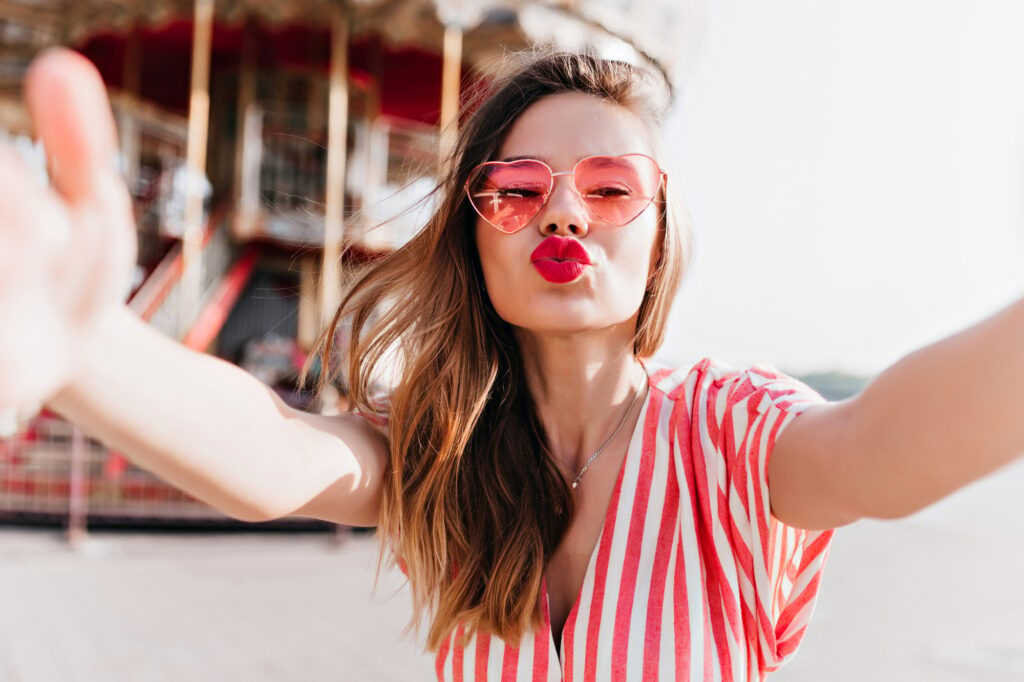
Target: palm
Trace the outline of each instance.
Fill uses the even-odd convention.
[[[35,128],[47,151],[52,187],[44,188],[8,148],[0,151],[0,237],[0,408],[15,407],[46,400],[68,380],[98,318],[123,301],[136,255],[135,233],[129,195],[115,167],[116,150],[114,126],[102,81],[93,67],[81,56],[62,50],[46,54],[33,65],[26,81],[26,96]]]

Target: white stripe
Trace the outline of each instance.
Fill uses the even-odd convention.
[[[700,557],[698,551],[699,544],[692,504],[695,494],[688,486],[681,458],[677,458],[677,467],[680,490],[680,518],[679,533],[675,537],[675,544],[682,550],[684,565],[684,572],[682,576],[674,575],[674,580],[684,581],[687,598],[687,617],[691,643],[689,680],[702,680],[703,670],[701,658],[704,645],[703,606],[703,587],[701,583]],[[684,445],[689,449],[689,441]],[[673,574],[676,567],[673,563]]]
[[[575,622],[572,629],[573,639],[573,650],[567,653],[565,649],[566,635],[563,629],[561,648],[561,657],[564,662],[567,656],[572,656],[573,664],[573,675],[571,679],[575,682],[583,680],[586,650],[586,636],[594,586],[594,577],[596,560],[600,550],[600,537],[592,555],[586,571],[578,605]]]
[[[532,629],[524,635],[519,644],[519,648],[516,663],[516,682],[533,682],[532,678],[533,674],[534,640],[538,632]],[[497,670],[500,672],[503,658],[499,658]],[[494,679],[501,679],[497,675]]]
[[[731,531],[721,523],[718,500],[718,493],[721,487],[729,485],[725,453],[718,449],[718,444],[713,441],[707,426],[706,416],[707,390],[709,381],[704,381],[704,390],[697,402],[699,435],[705,459],[706,478],[704,482],[707,487],[705,491],[710,511],[710,524],[712,547],[704,547],[704,552],[712,552],[716,555],[722,572],[720,577],[724,583],[720,586],[729,594],[739,595],[739,587]],[[721,435],[722,417],[724,413],[724,404],[731,384],[726,384],[719,391],[716,397],[716,408],[717,424]]]
[[[784,574],[784,567],[780,566],[782,557],[765,567],[758,559],[767,556],[770,547],[762,547],[759,531],[753,528],[750,534],[756,584],[757,600],[763,610],[775,621],[779,615],[780,604],[772,604],[774,583],[787,580]],[[769,493],[767,482],[767,463],[769,455],[768,445],[771,432],[782,412],[772,411],[765,416],[760,445],[755,462],[749,473],[748,495],[752,495],[755,487],[760,488],[764,506],[760,509],[750,511],[750,516],[756,515],[770,520]],[[779,534],[788,535],[789,541],[796,539],[787,533],[781,524],[776,523],[770,531],[776,533],[776,546],[781,548],[783,538]],[[790,553],[794,550],[790,541]],[[768,570],[773,570],[775,575],[770,574]],[[750,497],[752,505],[755,498]],[[802,551],[797,547],[796,552]]]
[[[752,558],[753,584],[748,583],[744,571],[740,571],[741,579],[740,592],[743,602],[756,614],[759,609],[771,616],[771,580],[761,559],[767,555],[768,547],[763,547],[757,519],[765,516],[763,508],[757,508],[757,495],[760,494],[766,504],[768,493],[764,476],[766,445],[771,424],[766,422],[760,427],[755,419],[754,428],[762,428],[762,437],[760,446],[752,458],[747,455],[747,479],[738,483],[744,486],[749,508],[745,510],[739,502],[739,495],[735,496],[737,503],[731,510],[733,519],[740,531],[741,538],[745,540]]]
[[[487,669],[487,680],[501,680],[503,658],[505,649],[505,644],[501,638],[497,637],[491,637]],[[532,632],[528,631],[522,639],[528,638],[532,639]]]
[[[624,568],[623,561],[626,556],[631,515],[636,495],[641,458],[641,452],[643,437],[643,423],[650,405],[650,395],[648,395],[629,446],[618,503],[606,575],[605,592],[599,622],[595,674],[598,679],[608,679],[611,674],[616,612],[619,592],[622,588]]]
[[[654,564],[662,516],[664,510],[668,472],[669,450],[669,420],[671,416],[672,401],[666,399],[661,402],[654,438],[654,458],[648,503],[645,513],[640,560],[634,592],[627,649],[627,657],[629,664],[629,679],[638,679],[642,673],[646,631],[650,605],[650,591],[653,578]],[[644,429],[646,432],[646,416]]]
[[[564,655],[560,660],[557,653],[554,645],[549,635],[548,656],[548,664],[547,673],[549,682],[562,682],[563,678],[563,674],[562,661],[564,661]],[[533,664],[531,659],[530,663],[531,669]]]
[[[470,681],[475,679],[475,663],[477,655],[476,645],[480,638],[475,633],[471,639],[466,642],[463,652],[463,664],[462,668],[464,681]]]

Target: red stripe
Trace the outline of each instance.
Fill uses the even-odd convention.
[[[760,446],[760,436],[765,420],[756,421],[756,415],[748,415],[748,425],[756,423],[755,435],[752,445],[744,442],[739,450],[734,452],[730,451],[729,459],[730,479],[730,491],[738,495],[751,533],[759,533],[761,546],[766,549],[771,542],[765,519],[760,512],[764,507],[762,486],[760,484],[761,477],[755,460]],[[729,530],[733,539],[731,547],[737,566],[751,586],[756,589],[757,584],[756,579],[757,572],[754,566],[755,559],[750,548],[731,513],[722,521]],[[745,609],[744,626],[751,629],[754,625],[752,619],[755,612],[763,619],[763,610],[755,592],[754,599],[755,603],[747,605],[750,615]],[[751,476],[754,483],[754,511],[752,512],[747,492],[747,481]],[[751,474],[749,465],[753,465],[755,471]],[[767,559],[768,555],[761,557]]]
[[[728,529],[733,540],[730,545],[737,559],[736,565],[745,575],[751,586],[756,586],[754,560],[750,547],[736,525],[736,520],[731,512],[729,495],[737,494],[752,532],[759,532],[753,526],[766,523],[760,512],[762,508],[762,492],[760,472],[755,471],[755,496],[758,504],[756,518],[752,519],[750,504],[747,494],[747,482],[750,466],[750,453],[758,453],[757,445],[764,422],[754,404],[758,393],[744,390],[732,392],[731,396],[746,403],[747,411],[747,426],[740,443],[736,443],[736,427],[732,417],[738,403],[730,402],[727,406],[723,421],[724,445],[727,469],[730,473],[728,496],[725,491],[719,490],[719,511],[723,528]],[[747,628],[753,625],[749,618],[744,618],[740,606],[736,604],[731,593],[724,603],[728,624],[736,641],[742,639],[741,620]],[[749,441],[751,425],[757,423],[757,435],[753,447]],[[767,528],[761,531],[761,547],[768,547]],[[749,379],[743,382],[744,387],[750,386]],[[722,589],[727,591],[728,587],[723,581]]]
[[[444,680],[444,666],[450,649],[452,638],[452,634],[441,643],[435,663],[435,669],[438,680]]]
[[[774,448],[777,436],[786,417],[780,414],[771,427],[765,446],[766,454],[763,467],[763,479],[760,470],[758,474],[758,480],[762,480],[766,483],[763,491],[758,485],[756,491],[756,501],[758,510],[759,530],[761,534],[762,546],[767,547],[768,543],[767,539],[768,531],[767,525],[770,515],[770,483],[768,479],[768,467]],[[760,457],[761,445],[761,440],[763,436],[764,427],[768,417],[767,413],[762,419],[754,436],[755,440],[753,448],[756,457]],[[763,498],[764,491],[768,493],[769,501]],[[761,509],[768,513],[762,514]],[[752,460],[751,465],[756,464]]]
[[[754,482],[754,511],[748,510],[751,526],[751,531],[759,534],[761,546],[769,549],[771,545],[768,514],[764,513],[768,508],[761,482],[767,479],[767,461],[762,475],[759,461],[763,431],[767,417],[762,417],[758,422],[748,457],[742,457],[743,462],[749,465],[749,474]],[[748,606],[756,615],[760,631],[764,633],[770,652],[774,655],[776,648],[776,627],[771,616],[772,607],[769,602],[766,606],[764,597],[772,595],[762,595],[758,593],[756,578],[758,572],[755,566],[751,548],[743,547],[743,543],[737,543],[737,548],[743,550],[740,563],[754,588],[753,604]],[[773,577],[770,564],[771,554],[767,553],[760,558],[766,562],[764,568],[770,583]],[[770,452],[775,433],[783,420],[778,418],[771,431],[768,446]],[[784,533],[784,529],[778,526],[774,535]],[[746,486],[741,479],[739,485]]]
[[[562,635],[562,645],[561,650],[566,652],[564,659],[562,662],[564,682],[572,682],[575,673],[574,666],[574,658],[573,654],[575,642],[574,633],[578,613],[579,599],[570,611],[563,626]],[[559,651],[557,643],[555,643],[556,651]]]
[[[651,374],[648,382],[651,389],[657,390],[656,387],[664,378],[676,372],[673,368],[665,368],[655,372],[654,374]],[[675,399],[671,395],[669,397]]]
[[[594,583],[589,613],[586,640],[584,680],[595,680],[597,653],[601,615],[605,593],[610,553],[618,509],[618,504],[627,463],[624,461],[622,465],[613,491],[599,544]],[[572,646],[565,646],[567,653],[567,665],[572,658]],[[567,666],[566,680],[571,679]]]
[[[549,608],[546,584],[542,578],[542,592],[544,627],[535,633],[533,671],[532,682],[546,682],[550,653],[549,648],[554,645],[550,625]]]
[[[751,452],[758,453],[764,421],[756,406],[747,401],[747,427],[742,440],[738,449],[729,453],[728,468],[730,475],[730,481],[734,486],[735,492],[749,516],[750,504],[747,487],[744,483],[748,480],[748,471],[751,464],[755,464],[745,454]],[[732,411],[737,406],[731,405],[729,409],[729,423],[727,433],[731,435],[730,442],[735,440],[735,428],[731,418]],[[760,494],[759,485],[754,494]],[[751,438],[751,432],[754,425],[753,434]],[[762,533],[762,541],[766,537]]]
[[[782,599],[783,595],[772,587],[780,588],[784,572],[788,572],[788,567],[770,565],[776,539],[787,545],[785,526],[771,522],[769,504],[764,495],[767,484],[767,466],[779,431],[786,418],[782,415],[776,419],[769,431],[763,473],[758,460],[762,446],[761,442],[767,417],[767,413],[758,420],[748,457],[743,457],[742,462],[754,470],[749,475],[753,476],[755,513],[748,512],[752,525],[756,523],[756,530],[759,534],[762,547],[768,549],[762,558],[765,562],[764,568],[769,580],[769,595],[760,595],[755,580],[757,569],[753,566],[754,558],[749,551],[737,552],[744,570],[755,589],[754,602],[748,606],[756,613],[757,627],[764,635],[768,651],[759,651],[758,659],[763,669],[766,656],[777,657],[779,648],[777,637],[789,625],[783,626],[780,618],[777,622],[772,616],[775,608],[772,602]],[[783,562],[794,549],[784,545],[780,549]],[[736,550],[744,550],[741,543],[737,543]],[[746,487],[740,478],[737,487]],[[750,623],[748,627],[755,628],[754,623]],[[768,597],[766,605],[764,596]],[[765,486],[760,485],[763,479]]]
[[[514,647],[506,644],[503,655],[501,679],[504,682],[514,681],[518,673],[518,666],[520,651],[519,647]]]
[[[650,499],[651,482],[653,477],[660,412],[663,396],[660,391],[653,394],[647,408],[642,439],[637,487],[634,495],[623,566],[615,615],[612,654],[612,680],[624,680],[626,675],[631,618],[641,555],[646,514]]]
[[[806,602],[811,600],[816,592],[817,585],[821,578],[823,565],[818,565],[815,577],[811,579],[799,598],[795,599],[790,595],[791,600],[781,612],[776,626],[779,632],[783,632],[790,627],[794,618]],[[812,564],[818,560],[820,555],[827,551],[829,542],[834,531],[826,531],[804,548],[804,552],[799,573],[803,573]]]
[[[703,615],[703,637],[702,668],[703,678],[705,682],[712,682],[715,678],[715,667],[716,661],[713,650],[713,642],[711,637],[710,606],[708,588],[708,584],[702,574],[702,587],[701,594],[703,605],[702,613]],[[719,662],[718,667],[721,667]]]
[[[653,562],[652,577],[648,598],[648,612],[644,642],[644,660],[641,679],[650,680],[657,679],[659,673],[662,614],[664,605],[665,587],[673,539],[673,532],[678,517],[680,492],[676,476],[675,457],[676,440],[669,436],[669,456],[665,498]],[[673,406],[669,424],[675,424],[680,418],[679,414],[684,406],[683,402],[676,402]]]
[[[795,651],[806,630],[806,625],[797,631],[793,636],[785,640],[778,645],[778,649],[777,660],[781,660]],[[778,669],[779,665],[765,665],[765,671],[770,672]]]
[[[453,665],[453,676],[454,682],[462,682],[464,673],[464,650],[463,643],[464,627],[460,624],[457,628],[454,636]]]
[[[686,679],[689,675],[692,642],[688,598],[686,587],[686,569],[683,549],[682,526],[676,539],[677,551],[673,589],[673,626],[675,650],[675,665],[677,678]],[[686,493],[691,505],[691,518],[696,520],[698,516],[694,489],[693,459],[689,436],[691,432],[690,415],[684,411],[677,425],[677,440],[680,451],[684,479],[687,487]]]
[[[491,637],[489,633],[478,630],[476,634],[476,647],[474,665],[474,677],[477,682],[487,682],[487,678]]]
[[[706,460],[699,432],[694,434],[694,471],[697,484],[695,491],[701,510],[698,522],[699,543],[706,549],[705,580],[704,596],[707,607],[705,615],[719,650],[718,664],[725,682],[731,681],[731,657],[726,631],[726,619],[732,620],[735,605],[730,598],[726,582],[722,576],[722,570],[714,538],[713,528],[716,521],[710,507],[710,495],[716,495],[720,511],[723,503],[718,485],[713,491],[707,476]],[[719,431],[715,403],[720,387],[713,384],[708,391],[708,399],[702,404],[707,413],[704,422],[709,432],[719,433],[726,432],[724,426]],[[712,440],[715,456],[723,445],[720,440]],[[706,655],[710,656],[710,643],[705,635]],[[729,417],[728,405],[724,417]],[[730,444],[726,442],[724,449],[728,449]]]

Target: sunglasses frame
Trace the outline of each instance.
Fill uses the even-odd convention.
[[[576,172],[580,165],[590,160],[603,158],[612,159],[619,159],[632,156],[641,156],[651,161],[659,174],[658,184],[653,195],[647,199],[647,203],[633,218],[619,225],[608,223],[614,227],[622,227],[629,224],[643,213],[652,203],[656,203],[660,191],[667,186],[668,175],[652,156],[642,153],[629,153],[615,156],[603,155],[596,155],[585,157],[576,162],[571,171],[563,171],[555,172],[550,165],[539,159],[528,158],[518,159],[511,161],[490,161],[479,164],[472,169],[464,185],[464,189],[470,205],[477,214],[487,223],[504,234],[514,234],[526,228],[543,210],[549,201],[554,188],[555,178],[559,176],[572,176],[574,181]],[[550,178],[544,199],[535,213],[518,228],[511,231],[502,228],[488,220],[475,205],[470,189],[470,183],[480,169],[486,166],[508,166],[525,161],[540,164],[548,169]],[[571,185],[571,189],[589,215],[592,212],[573,181]]]

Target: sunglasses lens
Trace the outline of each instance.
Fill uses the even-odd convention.
[[[550,191],[552,177],[548,168],[542,163],[530,160],[511,162],[489,162],[478,167],[470,178],[468,185],[468,194],[474,209],[488,222],[503,232],[512,233],[524,228],[541,209]]]
[[[576,187],[591,214],[601,221],[616,226],[622,226],[632,221],[643,212],[656,196],[661,181],[661,171],[653,159],[641,154],[630,154],[616,157],[592,157],[584,160],[576,167],[574,176]]]

